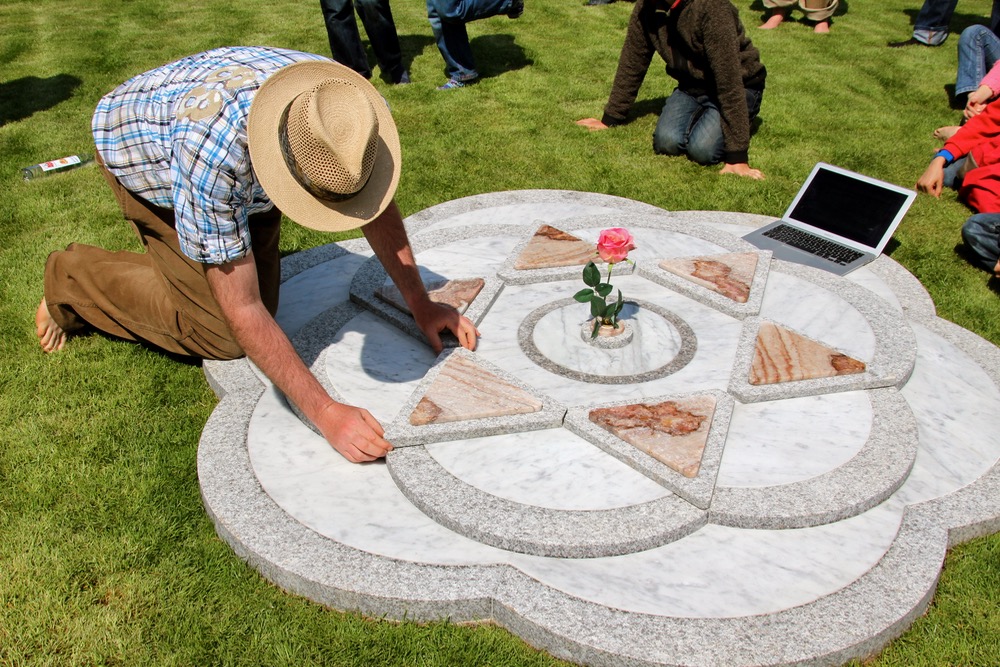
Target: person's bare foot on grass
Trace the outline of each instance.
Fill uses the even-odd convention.
[[[65,344],[67,337],[66,333],[54,320],[51,316],[47,308],[46,302],[43,296],[35,315],[36,325],[36,331],[42,348],[44,352],[49,353],[56,351],[61,350]]]
[[[763,23],[758,28],[767,30],[776,28],[784,21],[785,15],[780,12],[775,12]]]
[[[816,23],[814,27],[814,33],[822,34],[826,34],[830,33],[830,25],[829,21],[821,21]]]
[[[933,133],[934,138],[944,142],[951,138],[960,128],[960,126],[944,126],[936,129]]]

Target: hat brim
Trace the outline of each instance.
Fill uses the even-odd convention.
[[[358,228],[379,216],[390,203],[397,187],[401,169],[401,153],[397,128],[386,102],[369,81],[349,68],[332,61],[302,61],[282,68],[267,79],[257,92],[252,103],[247,123],[247,138],[252,168],[266,194],[279,209],[297,224],[321,231],[344,231]],[[379,134],[377,151],[370,178],[360,192],[345,201],[333,202],[318,199],[302,186],[288,168],[281,152],[279,133],[281,117],[294,98],[331,78],[347,79],[366,94],[378,118]]]

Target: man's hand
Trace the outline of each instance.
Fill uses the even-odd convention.
[[[584,127],[591,131],[598,131],[608,129],[608,126],[598,119],[594,118],[585,118],[575,122],[578,126]]]
[[[313,423],[336,450],[352,462],[368,461],[384,456],[392,447],[382,438],[383,429],[367,411],[335,402],[305,365],[290,342],[261,301],[254,258],[251,252],[247,257],[230,263],[206,268],[206,275],[209,285],[235,338],[249,357],[264,373],[303,413]]]
[[[384,457],[393,447],[383,438],[384,430],[375,418],[367,410],[331,401],[313,421],[330,444],[349,461],[355,463],[371,461]]]
[[[994,275],[996,278],[1000,278],[1000,259],[998,259],[998,261],[994,267],[993,272],[994,270]]]
[[[930,194],[939,199],[943,186],[943,173],[945,162],[945,157],[936,156],[930,163],[916,183],[916,190]]]
[[[744,177],[748,177],[755,180],[763,180],[765,177],[761,171],[750,167],[748,163],[726,163],[720,172],[720,174],[733,174]]]
[[[428,300],[423,306],[414,310],[414,317],[418,326],[424,334],[436,354],[440,353],[443,348],[439,333],[447,329],[452,332],[458,340],[461,346],[469,350],[474,350],[477,346],[479,331],[469,319],[459,314],[457,310],[449,306]]]

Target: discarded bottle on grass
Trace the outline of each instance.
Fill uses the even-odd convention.
[[[21,173],[24,180],[27,181],[69,171],[92,163],[95,159],[91,156],[72,155],[70,156],[29,166],[21,169]]]

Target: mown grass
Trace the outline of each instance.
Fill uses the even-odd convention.
[[[64,353],[46,357],[38,349],[32,324],[46,254],[75,240],[111,248],[138,248],[95,168],[30,183],[20,182],[18,167],[91,149],[89,118],[99,97],[129,76],[183,55],[226,44],[263,44],[329,53],[317,2],[138,2],[126,0],[6,0],[0,9],[0,383],[0,664],[310,665],[558,665],[498,627],[386,622],[330,610],[279,591],[246,567],[217,537],[200,503],[195,467],[198,436],[216,401],[197,367],[139,347],[95,336],[74,339]],[[715,169],[651,155],[649,135],[670,85],[654,63],[628,126],[592,135],[573,125],[574,119],[600,114],[608,93],[631,4],[586,8],[577,0],[530,0],[523,19],[492,18],[469,26],[484,80],[466,89],[443,94],[433,89],[445,79],[421,3],[395,1],[393,9],[415,84],[399,88],[375,81],[393,108],[402,137],[405,167],[397,199],[406,214],[461,196],[508,189],[550,188],[606,192],[677,210],[730,210],[779,215],[817,159],[909,186],[917,179],[935,146],[930,130],[958,119],[944,90],[955,74],[954,35],[944,48],[889,50],[886,41],[907,37],[918,2],[850,2],[825,39],[796,24],[769,33],[754,31],[762,7],[741,2],[739,8],[770,71],[760,126],[752,144],[752,163],[768,175],[762,183],[718,176]],[[868,665],[992,665],[1000,655],[1000,535],[960,545],[949,555],[932,609]],[[1000,344],[1000,301],[984,275],[954,254],[966,210],[949,192],[939,201],[921,195],[897,234],[892,256],[923,281],[942,316]],[[286,224],[281,249],[290,253],[332,241],[330,237]],[[952,24],[956,31],[990,13],[987,0],[965,0]]]

